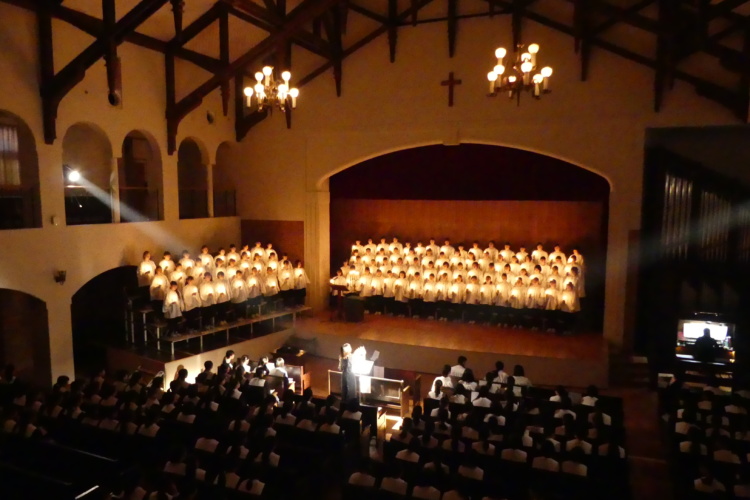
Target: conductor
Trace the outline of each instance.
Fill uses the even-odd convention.
[[[710,336],[710,329],[706,327],[703,331],[703,336],[696,340],[693,346],[693,356],[695,360],[708,363],[709,362],[714,362],[716,357],[716,353],[719,348],[717,341]]]
[[[341,387],[342,401],[346,402],[357,398],[356,385],[356,376],[353,367],[355,360],[354,358],[360,356],[365,357],[364,349],[362,346],[353,352],[350,344],[346,343],[341,346],[341,351],[339,361],[339,369],[342,373],[341,380]]]

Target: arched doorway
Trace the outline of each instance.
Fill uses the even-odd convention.
[[[51,372],[47,307],[45,302],[31,295],[20,291],[8,289],[0,289],[0,364],[4,365],[10,363],[14,364],[19,372],[21,378],[39,387],[48,387],[51,380]]]
[[[119,188],[120,216],[120,222],[133,222],[149,220],[161,220],[163,216],[163,189],[161,156],[157,142],[151,135],[145,132],[136,130],[127,134],[122,146],[122,156],[119,166],[118,184]]]
[[[214,209],[213,213],[214,217],[231,216],[236,216],[236,190],[232,174],[232,144],[229,142],[223,142],[218,148],[216,154],[216,163],[213,169],[212,175],[213,185],[213,203]]]
[[[67,130],[63,140],[63,174],[65,178],[65,192],[66,224],[71,225],[109,223],[113,221],[112,185],[113,169],[113,154],[110,142],[105,132],[99,126],[89,123],[76,123]]]
[[[0,229],[11,229],[41,227],[41,207],[39,191],[39,176],[38,159],[34,136],[27,124],[20,117],[0,109]]]
[[[73,337],[74,359],[76,370],[79,373],[103,366],[106,358],[106,346],[122,344],[126,339],[125,307],[129,294],[137,289],[136,266],[122,266],[102,273],[88,281],[73,295],[71,305],[71,316]]]
[[[204,148],[196,139],[186,138],[180,144],[178,151],[178,179],[179,201],[179,219],[188,219],[208,217],[208,159]]]
[[[402,150],[369,159],[339,172],[329,178],[330,200],[330,258],[332,274],[347,259],[354,241],[396,236],[415,245],[419,240],[426,245],[431,237],[439,241],[447,237],[457,244],[463,242],[468,250],[475,239],[484,247],[492,239],[498,246],[508,240],[516,251],[523,244],[530,253],[538,241],[549,251],[558,242],[567,254],[575,247],[586,257],[586,285],[590,327],[602,332],[609,199],[610,185],[604,177],[578,166],[544,155],[514,148],[479,144],[462,144],[457,146],[434,145]]]

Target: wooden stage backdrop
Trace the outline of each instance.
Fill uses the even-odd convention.
[[[415,245],[420,240],[426,245],[433,236],[441,246],[445,237],[450,237],[454,246],[463,243],[468,250],[474,240],[478,240],[483,249],[491,239],[501,248],[504,241],[509,241],[515,251],[524,243],[530,253],[537,241],[544,243],[546,250],[551,251],[554,243],[559,241],[567,255],[575,247],[592,263],[602,256],[606,246],[606,223],[603,203],[586,201],[484,201],[331,199],[331,241],[332,265],[334,272],[349,255],[352,243],[359,238],[364,244],[370,236],[377,242],[382,235],[390,239],[395,234],[402,241],[408,241]]]
[[[286,252],[292,262],[304,259],[304,221],[255,220],[243,219],[241,222],[241,232],[242,244],[249,244],[252,248],[256,241],[260,241],[265,249],[266,243],[272,243],[277,252]],[[278,253],[279,260],[282,256],[282,253]]]

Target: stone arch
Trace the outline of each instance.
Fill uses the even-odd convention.
[[[126,302],[130,293],[137,289],[136,266],[126,265],[104,271],[83,284],[73,295],[71,301],[71,322],[73,338],[73,348],[76,371],[89,370],[97,366],[89,366],[93,361],[101,365],[106,358],[106,345],[121,343],[125,340],[126,325],[125,320]]]
[[[128,133],[123,141],[122,148],[122,155],[118,167],[118,181],[121,222],[125,222],[163,219],[163,176],[161,152],[158,143],[152,134],[143,130],[133,130]]]
[[[113,151],[109,138],[103,129],[97,125],[89,122],[78,122],[68,128],[63,139],[63,170],[62,175],[66,176],[65,181],[65,197],[66,219],[68,225],[106,223],[111,223],[113,219],[112,189],[115,178],[115,170],[113,166]],[[76,170],[80,175],[80,180],[71,180],[69,173]]]
[[[4,365],[10,363],[14,364],[22,379],[30,382],[40,387],[48,387],[51,379],[51,371],[49,331],[47,309],[46,302],[30,294],[15,289],[0,288],[0,364]]]
[[[188,219],[208,217],[208,193],[210,185],[209,172],[209,158],[206,148],[200,140],[192,137],[188,137],[182,140],[178,148],[178,163],[179,219]]]
[[[29,126],[19,116],[4,110],[0,110],[0,229],[11,229],[41,227],[41,207],[39,181],[39,164],[35,138]]]
[[[229,141],[224,141],[218,147],[216,153],[216,162],[212,170],[213,190],[213,203],[214,209],[213,214],[215,217],[224,216],[232,216],[236,215],[236,187],[232,173],[233,161],[233,150],[234,144]]]

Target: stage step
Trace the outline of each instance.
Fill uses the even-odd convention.
[[[645,388],[649,387],[650,374],[648,362],[648,358],[641,356],[625,356],[613,355],[610,360],[610,382],[611,386],[624,387],[632,387]]]

